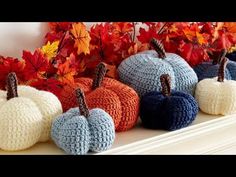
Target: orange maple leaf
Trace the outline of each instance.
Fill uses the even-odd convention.
[[[134,25],[133,23],[127,22],[114,22],[112,25],[113,30],[112,31],[114,37],[119,37],[125,34],[133,31]]]
[[[89,54],[90,53],[89,46],[91,38],[88,31],[86,30],[86,26],[82,23],[73,23],[72,25],[72,29],[70,31],[75,40],[74,48],[75,46],[77,49],[77,53],[78,55],[82,53],[87,54]]]
[[[200,45],[208,43],[207,42],[207,34],[201,33],[200,34],[200,30],[197,24],[192,25],[191,27],[187,27],[183,29],[183,31],[187,39],[192,42],[198,42]]]
[[[225,22],[223,26],[224,27],[226,28],[228,32],[232,33],[236,33],[236,23],[234,22]]]
[[[70,60],[66,60],[65,62],[58,65],[58,72],[57,70],[58,80],[61,81],[63,83],[67,84],[74,83],[74,77],[77,73],[75,68],[71,66]]]

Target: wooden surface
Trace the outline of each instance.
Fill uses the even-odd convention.
[[[174,136],[180,132],[184,132],[188,130],[194,129],[195,125],[199,125],[219,119],[223,119],[223,116],[215,116],[209,115],[199,112],[199,113],[196,119],[193,123],[193,124],[186,128],[179,130],[170,132],[166,131],[158,130],[151,130],[142,128],[139,123],[135,128],[134,128],[130,130],[129,131],[116,133],[116,138],[112,148],[107,151],[100,153],[96,153],[99,154],[122,154],[122,149],[124,149],[130,146],[131,148],[128,152],[132,152],[132,145],[134,145],[137,143],[148,141],[153,139],[152,138],[162,139],[162,141],[165,141],[165,136],[167,141],[169,137]],[[65,154],[64,152],[53,144],[53,142],[50,142],[46,143],[39,143],[30,148],[26,150],[14,152],[0,151],[0,154],[11,154],[42,155],[61,155]],[[169,152],[169,153],[173,154],[178,151],[172,151],[174,152]],[[187,153],[189,148],[185,148]],[[157,154],[154,152],[149,152],[152,154]],[[138,153],[140,149],[137,151],[133,151]],[[88,153],[91,154],[95,154],[93,153]],[[124,150],[124,154],[126,154],[125,152]]]

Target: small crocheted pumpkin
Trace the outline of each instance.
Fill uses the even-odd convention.
[[[171,91],[171,86],[170,77],[167,73],[160,76],[160,80],[162,87],[162,91],[160,92],[153,91],[148,93],[142,97],[141,101],[140,110],[140,117],[142,121],[143,126],[147,128],[155,129],[174,130],[182,128],[187,126],[191,124],[194,120],[198,112],[198,106],[195,100],[192,95],[183,92],[175,91]]]
[[[224,80],[225,69],[227,64],[228,59],[226,58],[222,58],[220,66],[218,72],[218,77],[205,79],[201,80],[197,85],[195,95],[195,97],[198,102],[200,109],[204,112],[210,114],[217,115],[221,114],[222,115],[226,115],[236,113],[236,81],[230,80]]]
[[[84,97],[84,94],[80,88],[76,92],[77,99],[79,104],[79,108],[72,108],[65,113],[57,117],[54,121],[52,125],[51,135],[53,139],[57,146],[64,150],[67,154],[79,155],[86,154],[90,150],[96,152],[104,151],[111,147],[114,141],[115,137],[115,130],[114,123],[110,115],[103,110],[98,108],[93,109],[89,110]]]
[[[162,45],[158,40],[152,39],[150,43],[151,43],[155,50],[151,50],[143,52],[133,55],[122,61],[118,68],[118,72],[120,80],[126,84],[134,88],[138,93],[141,96],[151,91],[161,91],[161,85],[159,79],[162,74],[169,74],[172,79],[171,88],[176,90],[181,91],[192,94],[194,93],[196,84],[198,80],[197,76],[192,68],[188,64],[185,60],[178,55],[173,53],[166,53]]]
[[[27,148],[31,146],[37,142],[42,142],[46,141],[50,139],[50,132],[52,121],[54,118],[62,113],[62,106],[60,102],[57,97],[53,94],[49,92],[44,91],[40,91],[36,89],[29,86],[17,86],[17,79],[15,73],[10,73],[8,77],[7,87],[7,91],[0,91],[0,110],[5,113],[1,116],[2,120],[0,120],[0,128],[2,132],[0,133],[5,142],[0,141],[0,148],[7,150],[19,150]],[[24,112],[25,114],[21,113],[28,110],[25,108],[20,108],[26,104],[29,108],[29,113]],[[28,102],[32,102],[33,106],[29,106]],[[16,138],[16,142],[15,140],[10,138],[12,137]],[[22,103],[19,103],[19,100],[22,100]],[[39,133],[41,137],[37,138]],[[7,116],[11,118],[3,118]],[[5,106],[9,104],[11,106]],[[40,118],[34,118],[38,116]],[[32,136],[35,138],[30,138]]]
[[[196,73],[198,77],[199,82],[200,81],[203,79],[208,78],[212,78],[217,76],[218,70],[220,66],[220,61],[224,58],[227,53],[228,52],[224,49],[223,49],[218,58],[214,58],[213,60],[208,62],[204,62],[201,64],[200,64],[193,68]],[[236,62],[232,61],[228,61],[227,66],[226,64],[225,74],[225,78],[228,80],[236,80]]]
[[[74,94],[74,89],[80,88],[84,91],[86,96],[86,100],[90,109],[95,108],[100,108],[106,111],[114,119],[115,127],[116,131],[124,131],[129,129],[133,127],[136,123],[138,119],[139,111],[139,98],[137,93],[130,87],[116,80],[110,78],[104,77],[107,71],[105,63],[101,63],[97,66],[94,79],[86,78],[81,78],[77,79],[77,85],[72,87],[70,85],[66,86],[61,94],[61,100],[63,107],[64,111],[65,111],[76,106],[77,102],[76,103],[76,98]]]

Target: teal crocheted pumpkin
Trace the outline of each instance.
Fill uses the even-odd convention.
[[[198,80],[197,76],[194,71],[184,59],[178,55],[173,53],[166,53],[161,43],[155,39],[152,39],[150,43],[155,50],[150,50],[133,55],[122,61],[118,68],[118,72],[120,80],[126,84],[134,88],[138,92],[141,97],[148,92],[153,91],[161,91],[161,84],[159,79],[162,74],[168,74],[172,78],[171,89],[175,89],[177,91],[182,91],[187,93],[194,94],[196,84],[197,84]]]
[[[79,104],[79,108],[73,108],[69,110],[55,119],[52,125],[51,136],[56,145],[65,151],[66,153],[74,155],[81,155],[86,154],[89,150],[94,152],[98,152],[106,150],[111,147],[114,141],[115,137],[115,128],[114,123],[110,115],[103,110],[98,108],[93,109],[89,110],[85,101],[84,94],[81,89],[77,89],[76,93]]]

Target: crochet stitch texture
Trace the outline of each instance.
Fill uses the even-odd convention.
[[[235,93],[236,87],[236,81],[230,80],[226,80],[223,82],[218,82],[216,77],[214,78],[201,80],[197,85],[195,95],[195,97],[199,104],[200,109],[204,112],[210,114],[217,115],[221,114],[222,115],[227,115],[231,114],[236,113],[236,91]]]
[[[17,79],[15,73],[9,73],[7,80],[7,91],[0,91],[0,148],[4,150],[12,151],[21,150],[28,148],[40,141],[45,141],[49,140],[50,136],[50,132],[52,120],[58,115],[62,114],[62,107],[60,102],[56,96],[51,93],[44,91],[40,91],[29,86],[17,86]]]
[[[50,135],[51,125],[54,118],[61,114],[62,114],[62,107],[61,103],[57,97],[53,94],[49,92],[45,91],[40,91],[32,87],[26,86],[18,86],[18,90],[19,96],[25,97],[29,98],[35,102],[41,113],[43,117],[42,122],[43,120],[43,126],[42,131],[39,142],[45,142],[49,140],[50,139]]]
[[[71,108],[70,110],[63,114],[57,117],[52,124],[51,137],[58,147],[62,148],[66,153],[74,155],[80,155],[88,153],[89,149],[91,151],[98,152],[106,150],[111,147],[114,141],[115,137],[115,133],[114,124],[112,119],[109,114],[108,114],[103,110],[98,108],[90,110],[90,117],[86,118],[80,114],[79,108]]]
[[[220,64],[213,65],[212,62],[208,61],[210,62],[204,62],[201,64],[200,64],[193,68],[196,73],[198,77],[199,82],[200,81],[206,78],[212,78],[216,77],[219,69]],[[236,62],[232,61],[229,60],[227,66],[226,64],[225,74],[225,78],[228,80],[236,80]]]
[[[194,94],[196,84],[198,80],[195,72],[194,71],[183,58],[175,54],[171,53],[166,53],[166,58],[163,59],[158,57],[157,53],[153,50],[149,50],[129,57],[126,59],[119,65],[118,70],[119,77],[122,82],[130,86],[136,90],[140,96],[142,96],[147,93],[151,91],[160,91],[161,87],[159,79],[162,74],[169,74],[172,79],[171,88],[178,91],[182,91],[187,93]]]
[[[6,102],[6,96],[1,94],[0,97],[0,148],[4,150],[12,151],[21,150],[28,148],[35,144],[39,139],[41,135],[42,129],[43,128],[42,115],[36,104],[31,100],[27,98],[20,97],[14,98]]]
[[[192,95],[184,93],[185,92],[172,91],[170,97],[166,97],[160,92],[153,91],[148,93],[142,97],[141,101],[140,112],[140,117],[142,121],[143,126],[147,128],[154,129],[174,130],[182,128],[187,126],[191,124],[195,119],[198,112],[198,105]]]
[[[76,80],[77,84],[77,88],[81,88],[85,93],[86,97],[86,101],[90,109],[95,108],[100,108],[106,111],[113,119],[115,126],[116,131],[125,131],[132,128],[137,123],[139,112],[139,97],[137,93],[130,87],[116,80],[109,78],[105,77],[102,82],[101,86],[92,91],[92,84],[93,80],[89,78],[80,78]],[[64,110],[68,110],[70,108],[76,107],[77,103],[76,98],[74,94],[74,89],[69,85],[65,87],[64,91],[61,95],[61,100]]]

